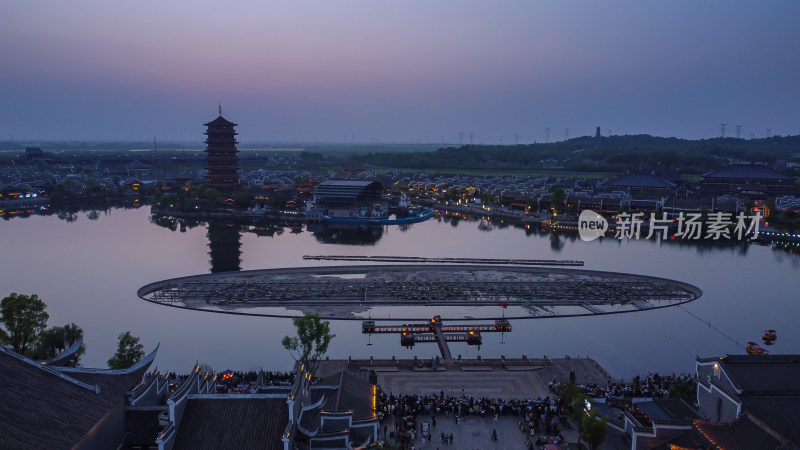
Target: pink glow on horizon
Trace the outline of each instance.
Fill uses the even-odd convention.
[[[790,118],[800,100],[796,79],[800,72],[800,62],[785,56],[785,43],[800,41],[800,33],[789,18],[800,9],[796,4],[773,5],[773,12],[745,4],[674,2],[653,5],[624,0],[609,4],[592,2],[534,3],[519,1],[497,5],[486,2],[405,2],[389,5],[360,0],[324,3],[276,2],[80,2],[11,3],[0,20],[0,53],[10,69],[0,75],[0,93],[10,106],[0,112],[0,122],[22,134],[41,133],[38,118],[63,119],[78,103],[83,113],[104,116],[119,109],[127,110],[131,136],[177,115],[189,120],[198,104],[225,98],[242,111],[271,119],[276,131],[252,138],[304,138],[341,136],[342,129],[368,122],[373,134],[404,141],[409,134],[433,137],[467,128],[487,136],[521,132],[533,124],[537,132],[527,131],[527,140],[540,139],[544,126],[594,129],[597,123],[623,130],[692,136],[699,122],[716,123],[732,111],[727,98],[734,93],[740,96],[734,122],[746,122],[749,129],[762,128],[768,119],[776,131],[799,132],[800,125]],[[153,132],[187,139],[195,134],[180,120]],[[158,103],[165,114],[150,121],[136,118],[154,114],[145,108]],[[56,126],[41,136],[60,137],[71,128]],[[126,127],[113,123],[107,130],[125,135]],[[286,113],[287,121],[280,124],[280,114],[266,112],[270,107]],[[31,108],[46,114],[20,115]],[[645,105],[660,105],[643,113]],[[92,137],[92,129],[78,136]]]

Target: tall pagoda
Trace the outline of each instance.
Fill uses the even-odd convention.
[[[236,133],[234,127],[238,125],[223,118],[220,104],[218,117],[212,121],[203,125],[207,127],[206,136],[207,152],[207,187],[215,189],[224,195],[234,195],[239,188],[238,173],[238,165]]]

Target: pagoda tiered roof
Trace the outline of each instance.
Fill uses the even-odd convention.
[[[238,126],[238,124],[231,122],[226,119],[221,115],[220,114],[217,118],[209,122],[204,124],[204,126],[208,127],[231,126]]]

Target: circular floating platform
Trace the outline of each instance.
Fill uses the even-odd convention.
[[[508,319],[548,318],[623,313],[667,307],[689,302],[701,296],[703,291],[693,285],[663,278],[611,272],[556,268],[483,265],[351,265],[270,269],[200,275],[170,279],[149,284],[139,289],[137,295],[144,300],[168,306],[222,313],[278,317],[293,317],[312,312],[328,319],[357,320],[422,320],[437,314],[450,321],[496,318],[503,316]]]

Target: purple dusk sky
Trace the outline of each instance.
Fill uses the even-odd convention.
[[[571,137],[593,133],[597,125],[616,134],[646,133],[695,139],[718,136],[721,123],[727,123],[727,136],[735,135],[735,125],[742,125],[742,137],[763,137],[768,127],[775,134],[800,134],[800,2],[704,1],[416,1],[131,1],[9,1],[0,10],[0,140],[13,139],[160,140],[202,141],[203,123],[215,117],[218,100],[222,102],[225,117],[238,123],[241,141],[341,141],[345,134],[362,143],[377,138],[382,142],[458,142],[458,132],[474,133],[476,143],[503,143],[544,141],[545,127],[551,127],[551,140],[563,139],[566,127]]]

